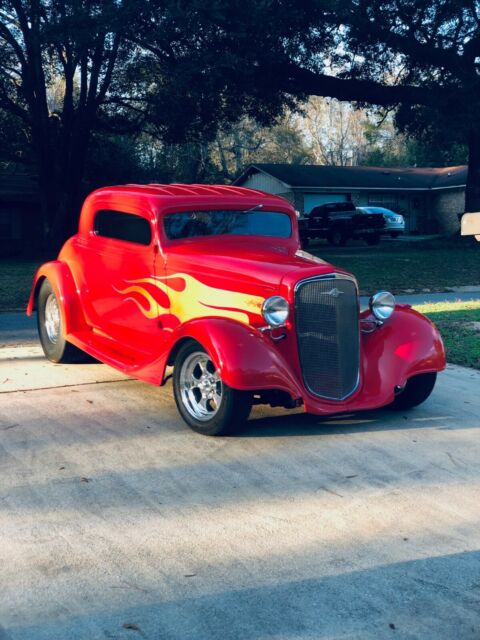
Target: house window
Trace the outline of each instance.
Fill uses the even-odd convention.
[[[388,193],[370,193],[368,199],[368,204],[371,206],[376,206],[394,210],[398,209],[398,197],[396,194]]]

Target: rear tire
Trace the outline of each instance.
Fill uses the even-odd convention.
[[[400,233],[401,232],[390,232],[390,237],[394,239],[398,237],[399,237]]]
[[[380,242],[380,235],[376,234],[374,235],[364,237],[367,244],[367,245],[372,246],[378,245]]]
[[[42,348],[47,359],[55,363],[78,363],[91,361],[91,358],[85,353],[67,341],[64,336],[64,331],[60,307],[58,300],[49,281],[45,279],[42,283],[37,298],[37,327]]]
[[[184,345],[179,351],[174,363],[173,384],[175,401],[180,415],[192,430],[204,435],[217,436],[232,433],[248,419],[252,404],[252,393],[231,389],[221,379],[212,360],[204,348],[198,343],[192,340]]]
[[[420,374],[409,379],[403,391],[395,397],[394,401],[388,406],[395,410],[403,410],[412,408],[421,404],[430,396],[436,383],[437,373],[432,373]]]
[[[344,232],[339,229],[333,229],[328,235],[327,239],[329,243],[333,246],[343,246],[347,243],[348,238]]]

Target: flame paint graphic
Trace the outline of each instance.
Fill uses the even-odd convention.
[[[233,319],[243,323],[250,324],[251,315],[260,315],[264,297],[257,296],[210,287],[188,274],[178,273],[171,276],[161,277],[152,277],[135,280],[125,281],[129,286],[123,289],[113,288],[120,294],[127,295],[125,301],[129,300],[135,303],[143,315],[149,319],[161,318],[166,320],[166,316],[172,316],[178,321],[174,324],[183,323],[192,319],[210,316],[220,317]],[[173,328],[165,326],[167,330]]]

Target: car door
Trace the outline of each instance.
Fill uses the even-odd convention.
[[[98,332],[120,344],[125,351],[149,353],[152,349],[154,339],[157,346],[163,332],[158,332],[158,321],[159,309],[155,288],[152,284],[156,275],[158,251],[155,227],[147,212],[130,207],[128,211],[118,208],[98,208],[94,214],[92,231],[89,235],[84,254],[84,280],[88,290],[86,310],[89,321]]]

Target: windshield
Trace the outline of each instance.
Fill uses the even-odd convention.
[[[170,214],[164,217],[164,226],[167,238],[172,240],[195,237],[221,235],[264,236],[282,238],[287,238],[291,236],[292,228],[290,216],[286,213],[267,211],[209,210],[182,212]]]

